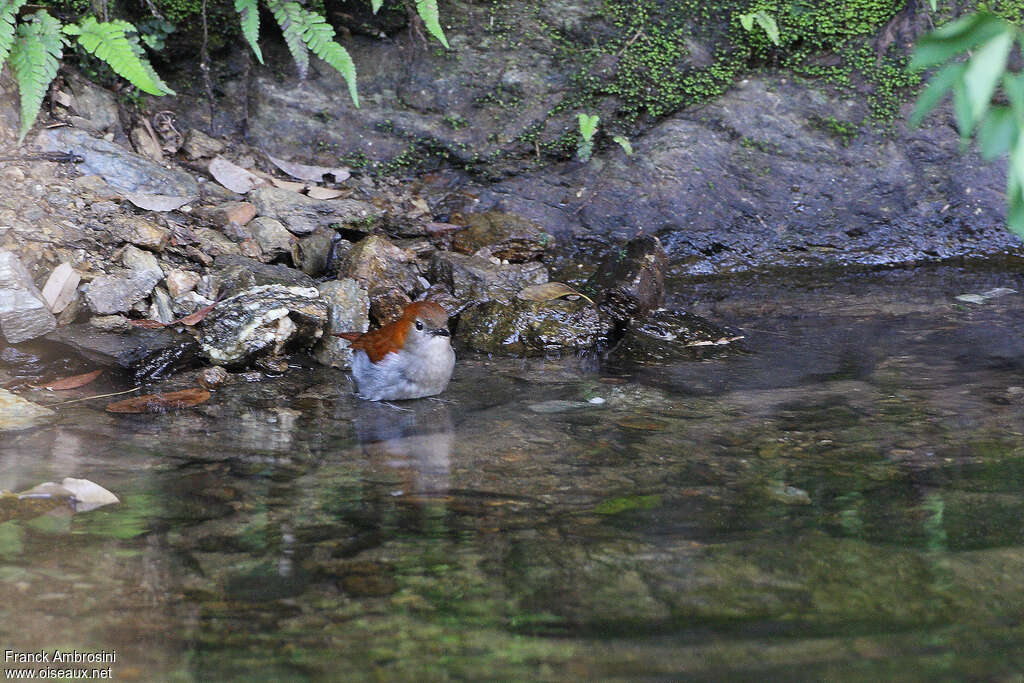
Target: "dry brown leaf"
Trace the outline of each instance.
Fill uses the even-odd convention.
[[[567,285],[559,282],[549,282],[543,284],[531,285],[521,290],[517,293],[518,298],[529,301],[545,302],[556,299],[573,296],[580,297],[592,304],[595,303],[590,298]]]
[[[215,180],[228,189],[239,194],[245,194],[254,188],[265,183],[263,179],[219,156],[211,160],[208,167],[208,171]]]
[[[319,182],[323,182],[325,174],[333,176],[335,182],[342,182],[350,177],[350,170],[345,167],[332,168],[302,164],[279,159],[267,154],[268,159],[276,166],[289,175],[297,179]]]
[[[210,304],[189,315],[183,317],[171,323],[172,324],[183,324],[187,326],[194,326],[203,320],[223,298],[223,296]]]
[[[35,387],[54,391],[75,389],[89,384],[102,374],[103,370],[96,370],[90,372],[63,378],[41,385]]]
[[[147,194],[126,192],[124,195],[131,203],[140,208],[153,211],[165,212],[178,209],[190,201],[191,197]]]
[[[288,181],[272,177],[270,180],[272,184],[279,188],[286,189],[293,192],[302,193],[307,188],[307,184],[293,181]]]
[[[197,387],[183,390],[164,393],[138,396],[109,404],[105,407],[107,412],[136,414],[143,413],[156,413],[198,405],[208,400],[211,395],[209,391]]]
[[[311,186],[308,190],[307,195],[313,199],[328,200],[337,198],[345,194],[345,190],[326,188],[319,186]]]

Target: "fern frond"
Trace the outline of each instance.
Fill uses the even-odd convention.
[[[450,48],[439,21],[439,13],[437,0],[416,0],[417,11],[429,32],[443,44],[445,48]]]
[[[303,34],[303,39],[314,54],[342,74],[348,85],[349,93],[355,107],[359,107],[356,72],[355,65],[348,52],[345,48],[333,40],[334,36],[334,29],[319,15],[309,11],[305,11],[308,27]]]
[[[383,0],[371,0],[372,13],[376,14],[378,12],[383,3]]]
[[[262,64],[264,63],[263,57],[258,43],[259,33],[259,13],[258,0],[235,0],[234,6],[239,15],[243,35],[246,39],[255,54],[258,61]]]
[[[64,42],[60,32],[62,24],[44,10],[39,10],[21,22],[17,28],[17,38],[14,42],[10,54],[11,67],[19,87],[22,125],[19,134],[19,144],[34,123],[43,99],[51,82],[56,76]]]
[[[294,1],[282,2],[276,0],[267,4],[281,28],[287,46],[295,61],[301,79],[305,79],[308,74],[309,62],[308,50],[302,36],[307,26],[304,20],[304,9]]]
[[[146,52],[138,33],[128,33],[126,37],[142,67],[151,80],[165,91],[166,94],[176,95],[176,94],[162,79],[153,68],[146,55]]]
[[[18,10],[25,4],[26,0],[0,0],[0,70],[2,70],[4,64],[10,52],[14,41],[15,27],[14,23]]]
[[[87,51],[110,65],[114,71],[140,89],[153,95],[175,94],[172,90],[157,76],[141,51],[137,52],[126,34],[128,32],[137,33],[135,27],[127,21],[117,20],[106,22],[99,22],[93,17],[87,17],[80,22],[63,26],[64,33],[77,36],[78,43]]]

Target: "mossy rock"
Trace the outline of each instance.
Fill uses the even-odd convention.
[[[612,322],[602,317],[594,307],[582,299],[577,301],[558,300],[545,302],[537,302],[513,299],[508,303],[490,301],[471,308],[462,313],[456,337],[475,351],[497,354],[535,356],[563,352],[597,350],[608,344],[613,330]]]

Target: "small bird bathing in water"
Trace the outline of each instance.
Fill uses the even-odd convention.
[[[401,318],[378,329],[364,333],[335,333],[335,335],[350,341],[353,351],[352,372],[360,398],[373,401],[403,400],[431,396],[444,392],[452,375],[455,359],[448,327],[448,314],[442,306],[431,301],[409,303]]]

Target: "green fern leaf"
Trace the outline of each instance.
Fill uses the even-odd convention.
[[[350,96],[355,107],[359,107],[357,88],[356,69],[353,61],[345,48],[333,40],[334,36],[334,29],[318,14],[304,10],[307,27],[302,37],[305,42],[314,54],[342,74],[348,85]]]
[[[126,37],[135,55],[148,77],[168,94],[172,95],[176,94],[161,78],[154,69],[146,56],[146,52],[140,39],[139,33],[128,33]]]
[[[239,15],[243,34],[250,45],[258,60],[261,64],[265,63],[258,43],[259,31],[259,13],[258,0],[235,0],[234,6]]]
[[[87,17],[78,24],[70,24],[63,27],[64,33],[77,36],[78,43],[87,51],[110,65],[114,71],[140,89],[152,95],[176,94],[156,75],[137,40],[129,39],[126,33],[136,33],[135,27],[127,21],[119,20],[108,22],[99,22],[93,17]]]
[[[429,32],[443,44],[445,48],[450,48],[439,21],[439,13],[437,0],[416,0],[417,12],[424,22]]]
[[[383,4],[383,0],[371,0],[372,13],[376,14],[379,10]]]
[[[293,1],[285,2],[276,1],[268,4],[276,20],[281,27],[286,44],[295,61],[301,79],[305,79],[308,74],[309,62],[308,50],[302,36],[304,32],[308,27],[305,21],[305,12],[302,7]]]
[[[61,24],[44,10],[39,10],[20,23],[17,29],[17,36],[10,53],[11,67],[19,86],[22,124],[19,134],[19,144],[34,123],[43,99],[51,82],[56,76],[64,42],[60,32]]]
[[[14,42],[15,30],[14,22],[18,11],[27,0],[0,0],[0,70],[2,70]]]

